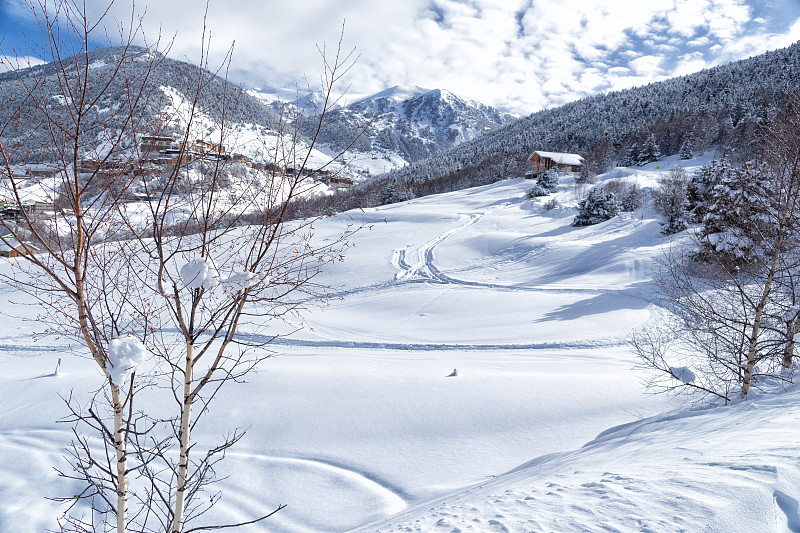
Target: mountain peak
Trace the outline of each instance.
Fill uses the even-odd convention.
[[[432,91],[418,86],[417,86],[396,85],[365,98],[359,101],[366,101],[384,98],[390,100],[398,102],[406,100]]]

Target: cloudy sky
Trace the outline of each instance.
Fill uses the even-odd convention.
[[[360,56],[346,78],[353,98],[397,85],[415,85],[428,88],[442,88],[519,115],[565,103],[591,94],[645,84],[784,47],[800,39],[800,0],[293,0],[210,0],[206,22],[211,38],[212,61],[218,61],[231,43],[235,45],[230,77],[246,86],[290,88],[320,79],[321,61],[317,46],[326,45],[331,56],[336,47],[344,23],[344,47]],[[159,34],[174,40],[169,56],[196,61],[201,47],[204,5],[200,0],[137,0],[136,9],[144,13],[144,32],[152,42]],[[20,45],[23,33],[37,39],[30,12],[21,0],[0,0],[0,36],[5,37],[1,48],[6,55],[24,56]],[[108,17],[130,21],[129,0],[116,0]],[[94,17],[108,2],[85,0]],[[96,43],[104,44],[103,34],[96,33]]]

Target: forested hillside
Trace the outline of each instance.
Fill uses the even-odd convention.
[[[390,173],[387,179],[417,182],[438,178],[457,171],[465,172],[501,161],[513,165],[536,149],[580,153],[586,157],[591,171],[602,172],[614,161],[630,165],[648,159],[648,140],[654,141],[661,155],[699,153],[714,145],[729,151],[734,159],[746,159],[749,146],[754,142],[760,125],[769,120],[786,97],[800,85],[800,42],[790,47],[696,73],[636,88],[589,97],[563,106],[538,112],[442,153]]]
[[[13,162],[38,162],[50,160],[52,156],[42,149],[42,132],[49,131],[52,135],[58,129],[74,120],[64,103],[75,96],[70,94],[74,88],[81,86],[83,77],[96,94],[88,94],[86,101],[94,101],[81,118],[85,125],[87,134],[102,137],[105,133],[99,130],[115,126],[107,121],[111,111],[127,107],[137,107],[135,113],[142,122],[141,133],[179,133],[175,125],[151,123],[166,107],[174,103],[161,88],[175,89],[189,99],[196,93],[198,110],[220,124],[224,120],[230,123],[248,123],[270,130],[277,130],[280,119],[269,107],[237,86],[208,71],[190,63],[169,59],[156,52],[131,45],[125,54],[130,60],[121,65],[118,59],[123,53],[123,48],[111,47],[91,51],[87,56],[80,55],[63,59],[61,68],[51,63],[27,69],[0,74],[0,95],[6,105],[0,106],[0,125],[4,126],[2,137],[5,145],[26,146],[28,148],[5,154]],[[44,102],[50,116],[45,118],[36,100]],[[141,90],[131,95],[131,85],[139,86]],[[121,69],[122,73],[114,78],[111,74],[114,69]],[[27,117],[24,121],[10,119],[15,115]],[[202,91],[196,92],[197,85],[202,84]],[[131,102],[138,99],[139,104],[131,106]],[[22,105],[22,112],[17,112],[17,105]],[[113,82],[109,84],[105,81],[113,77]],[[140,80],[146,80],[145,84],[139,85]]]

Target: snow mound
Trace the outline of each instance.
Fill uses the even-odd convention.
[[[255,273],[249,272],[236,272],[222,280],[222,286],[226,294],[235,294],[253,286],[257,284],[259,281]],[[266,283],[270,282],[267,278]]]
[[[574,451],[544,455],[491,480],[420,503],[385,520],[362,527],[359,532],[496,531],[623,532],[659,531],[754,531],[780,533],[800,531],[800,467],[796,459],[797,416],[800,412],[800,389],[790,386],[788,390],[774,392],[730,405],[708,409],[679,411],[643,420],[604,432],[599,438]]]

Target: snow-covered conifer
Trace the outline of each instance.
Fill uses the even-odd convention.
[[[612,218],[618,215],[620,210],[620,204],[614,193],[607,192],[599,187],[591,190],[587,198],[579,203],[579,212],[573,221],[572,226],[584,226],[596,224]]]
[[[733,263],[748,263],[765,253],[762,244],[768,238],[772,231],[769,214],[771,194],[755,165],[746,165],[741,168],[732,168],[723,161],[715,166],[719,173],[715,177],[715,182],[708,195],[706,212],[703,218],[700,245],[702,254],[712,253]]]
[[[640,151],[638,145],[635,143],[630,145],[626,151],[622,161],[623,165],[627,167],[636,166],[639,162],[639,155]]]
[[[559,177],[560,171],[556,168],[551,168],[539,174],[537,178],[537,184],[544,190],[548,193],[555,191],[559,183]]]
[[[710,195],[718,176],[724,175],[730,171],[730,167],[725,157],[718,159],[714,159],[692,175],[687,186],[687,212],[690,221],[698,223],[702,221],[708,209],[708,202]]]
[[[692,158],[694,154],[694,137],[691,131],[684,136],[679,152],[680,159],[687,160]]]
[[[639,154],[638,161],[639,164],[644,164],[655,161],[661,158],[661,151],[655,136],[652,132],[647,139]]]
[[[538,197],[547,196],[550,192],[546,190],[539,184],[535,183],[532,187],[527,193],[527,197],[531,199]]]
[[[395,189],[396,183],[394,180],[389,183],[384,191],[382,202],[383,205],[395,203],[396,199],[395,197],[396,193]]]

